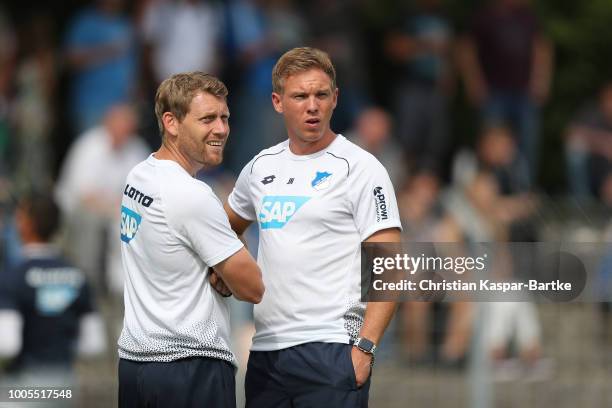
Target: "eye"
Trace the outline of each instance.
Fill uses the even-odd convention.
[[[215,120],[215,116],[213,115],[208,115],[210,116],[206,116],[200,119],[202,123],[210,123],[214,121]]]
[[[296,94],[295,96],[294,94],[294,99],[298,100],[302,100],[306,98],[306,95],[304,94]]]
[[[329,96],[329,92],[318,92],[317,95],[318,98],[323,99],[327,98]]]

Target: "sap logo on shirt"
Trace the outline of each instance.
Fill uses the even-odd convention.
[[[141,222],[141,215],[129,209],[122,205],[121,212],[121,225],[120,232],[122,241],[128,243],[133,239],[136,233]]]
[[[329,173],[325,171],[321,172],[317,171],[316,174],[315,178],[312,180],[311,185],[314,189],[318,191],[321,190],[328,188],[330,184],[332,173]]]
[[[36,307],[40,314],[50,316],[57,315],[64,312],[68,307],[74,303],[79,293],[79,291],[72,285],[55,284],[53,285],[43,285],[37,289],[35,299]]]
[[[279,229],[284,227],[285,225],[292,217],[311,197],[303,196],[264,196],[259,216],[261,229]]]
[[[85,278],[79,269],[68,267],[48,268],[34,267],[27,270],[25,274],[25,281],[30,287],[35,288],[35,302],[36,308],[40,314],[50,316],[62,313],[69,308],[79,295],[81,286],[85,283]]]

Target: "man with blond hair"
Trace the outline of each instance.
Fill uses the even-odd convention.
[[[131,171],[126,180],[121,210],[121,229],[122,257],[125,274],[125,310],[124,327],[119,340],[119,407],[178,407],[206,406],[213,407],[235,407],[234,355],[230,349],[228,305],[220,293],[212,288],[220,277],[237,299],[255,303],[260,302],[264,290],[260,269],[232,230],[219,200],[208,185],[193,177],[199,169],[221,164],[223,151],[229,132],[226,86],[215,77],[199,72],[175,74],[161,83],[157,91],[155,109],[162,138],[162,147]],[[213,269],[217,273],[209,280]]]
[[[360,299],[360,243],[365,242],[398,242],[401,228],[393,187],[386,170],[373,156],[330,129],[330,120],[338,98],[334,66],[325,52],[305,47],[290,50],[281,57],[274,67],[272,102],[275,110],[284,116],[288,140],[261,152],[244,167],[225,206],[232,227],[239,235],[254,221],[258,222],[260,237],[258,260],[267,290],[264,299],[254,309],[256,332],[250,354],[246,377],[247,407],[367,407],[371,367],[376,347],[395,310],[394,302],[364,304]]]

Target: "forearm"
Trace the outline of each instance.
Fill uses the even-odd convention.
[[[368,302],[365,313],[364,322],[360,332],[360,336],[368,339],[378,344],[396,309],[397,301],[388,301],[386,302]],[[391,228],[378,231],[371,235],[365,242],[372,243],[392,243],[399,244],[401,240],[399,228]]]
[[[394,314],[397,307],[397,302],[369,302],[366,308],[365,316],[363,325],[360,331],[359,335],[370,340],[376,344],[378,344]]]
[[[235,298],[239,300],[256,304],[260,302],[263,296],[265,290],[260,272],[246,271],[245,272],[236,274],[230,278],[226,276],[224,280],[225,283],[233,294]]]
[[[254,303],[259,303],[265,290],[262,278],[261,272],[255,261],[246,249],[242,248],[229,258],[214,266],[214,270],[237,299]]]
[[[384,332],[390,321],[396,309],[396,302],[369,302],[366,310],[364,323],[360,332],[360,337],[367,339],[377,345],[379,344]],[[357,386],[359,387],[364,384],[371,373],[371,367],[373,360],[373,355],[365,352],[358,346],[352,348],[351,357],[353,364]]]

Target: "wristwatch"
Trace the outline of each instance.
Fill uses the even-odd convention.
[[[363,352],[371,355],[374,357],[377,347],[375,343],[368,339],[367,338],[359,337],[352,346],[356,347]]]

